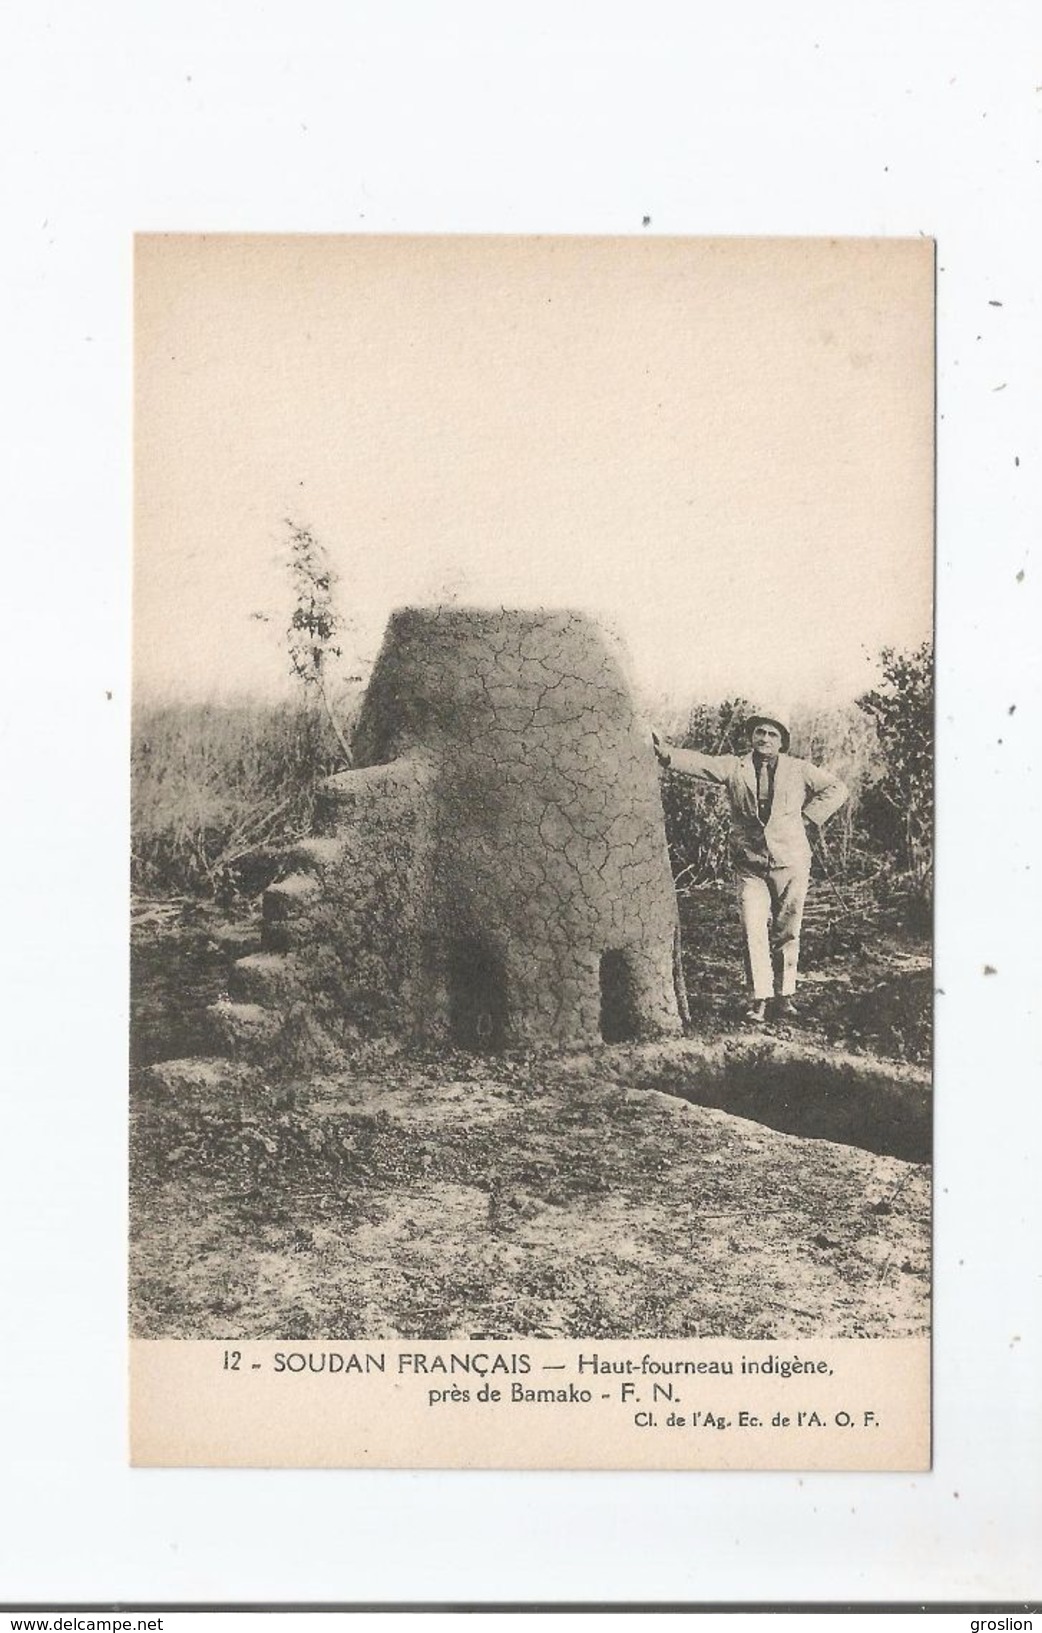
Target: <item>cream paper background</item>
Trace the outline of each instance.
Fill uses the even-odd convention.
[[[1042,1513],[1036,1244],[1039,1237],[1038,869],[1032,871],[1040,796],[1031,699],[1038,687],[1037,465],[1031,456],[1038,391],[1037,220],[1029,205],[1038,177],[1037,8],[1012,0],[985,7],[795,4],[692,17],[687,6],[599,7],[596,24],[556,7],[405,9],[187,4],[171,12],[113,4],[22,8],[8,13],[10,82],[3,105],[21,161],[8,171],[5,433],[10,455],[3,717],[5,756],[23,796],[4,803],[6,931],[2,944],[10,1130],[5,1141],[4,1594],[26,1598],[668,1597],[700,1599],[1021,1596],[1038,1592]],[[647,213],[654,231],[936,235],[939,243],[940,755],[936,1447],[930,1476],[224,1474],[128,1470],[125,1445],[124,1136],[131,234],[144,229],[639,231]]]
[[[931,634],[933,555],[933,244],[921,238],[768,240],[644,237],[391,237],[141,235],[135,249],[135,696],[187,698],[289,690],[284,633],[289,614],[284,517],[311,526],[340,574],[336,603],[350,616],[349,655],[373,658],[393,607],[448,598],[491,605],[581,607],[621,629],[642,700],[744,695],[786,706],[843,704],[875,682],[880,648],[913,649]]]
[[[393,605],[441,597],[444,579],[461,581],[463,600],[593,608],[625,636],[640,695],[780,697],[845,702],[872,679],[881,646],[914,647],[930,635],[933,564],[934,246],[929,240],[789,240],[634,238],[224,237],[142,236],[136,251],[135,692],[184,697],[270,684],[287,667],[279,644],[285,620],[250,617],[281,589],[276,525],[302,509],[342,574],[338,598],[375,647]],[[413,1397],[371,1383],[349,1434],[330,1415],[322,1386],[270,1392],[268,1373],[233,1386],[213,1365],[214,1346],[134,1345],[133,1441],[135,1459],[302,1466],[926,1468],[929,1460],[928,1345],[843,1344],[843,1388],[881,1392],[885,1435],[634,1436],[597,1394],[591,1411],[489,1412],[473,1401],[451,1414],[410,1410]],[[744,1380],[737,1399],[770,1415],[790,1392]],[[277,1436],[267,1421],[278,1398]]]
[[[493,1469],[926,1470],[930,1455],[930,1341],[919,1339],[778,1343],[727,1340],[512,1342],[495,1345],[413,1341],[334,1344],[308,1341],[213,1343],[138,1341],[131,1345],[132,1457],[140,1466]],[[435,1370],[467,1355],[482,1371]],[[709,1372],[712,1365],[731,1365],[732,1373]],[[789,1377],[778,1362],[802,1368]]]

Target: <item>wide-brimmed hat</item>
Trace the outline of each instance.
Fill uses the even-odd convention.
[[[757,724],[767,724],[775,726],[780,732],[782,737],[782,750],[788,752],[791,735],[787,711],[771,707],[754,711],[747,716],[744,725],[746,733],[751,733]]]

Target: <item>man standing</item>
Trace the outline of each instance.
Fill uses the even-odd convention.
[[[831,772],[789,755],[790,730],[783,711],[775,710],[753,715],[746,723],[751,751],[746,756],[710,755],[683,749],[664,749],[653,733],[655,751],[661,765],[727,789],[731,819],[731,853],[736,872],[737,899],[745,938],[745,963],[751,998],[745,1017],[757,1025],[765,1021],[767,1002],[773,998],[775,1015],[793,1016],[800,934],[812,857],[804,821],[820,827],[848,800],[848,788]]]

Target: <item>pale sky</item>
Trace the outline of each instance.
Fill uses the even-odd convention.
[[[711,698],[738,692],[763,702],[841,702],[871,682],[880,647],[917,645],[931,630],[933,503],[933,251],[928,241],[145,236],[137,242],[135,659],[138,693],[193,697],[279,691],[288,671],[283,633],[292,609],[283,518],[312,527],[340,574],[339,602],[356,614],[361,647],[371,655],[394,606],[441,600],[585,608],[615,625],[627,645],[642,694]]]

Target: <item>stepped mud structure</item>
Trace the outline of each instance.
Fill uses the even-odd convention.
[[[667,853],[655,760],[626,681],[620,653],[593,621],[579,613],[439,608],[399,610],[390,620],[354,734],[355,768],[325,780],[314,835],[292,854],[289,873],[263,895],[263,952],[240,960],[232,970],[231,999],[213,1010],[223,1048],[261,1058],[296,1026],[339,1041],[354,1033],[392,1034],[479,1050],[530,1044],[582,1044],[680,1032],[675,962],[676,902]]]

